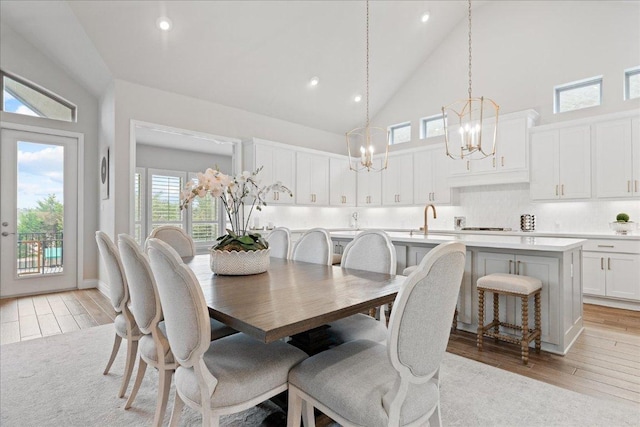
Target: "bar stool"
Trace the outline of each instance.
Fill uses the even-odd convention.
[[[458,311],[457,306],[456,306],[452,322],[452,326],[451,327],[453,333],[457,330],[458,318]],[[405,268],[402,273],[403,276],[408,276],[416,270],[418,266],[414,265],[415,266],[410,266]],[[390,309],[392,307],[391,303],[390,305]]]
[[[541,331],[540,298],[542,283],[539,279],[527,276],[510,274],[494,273],[482,277],[477,281],[478,297],[478,313],[477,348],[482,350],[484,336],[491,337],[498,340],[520,345],[523,364],[528,365],[529,343],[535,339],[535,350],[539,354],[541,346]],[[502,294],[521,298],[522,322],[521,326],[500,321],[499,316],[499,297]],[[484,292],[493,292],[493,321],[485,326],[484,305]],[[534,295],[535,311],[535,324],[533,330],[528,327],[529,315],[529,298]],[[521,336],[512,336],[500,333],[500,326],[519,331]]]

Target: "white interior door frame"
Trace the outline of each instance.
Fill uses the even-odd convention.
[[[0,131],[4,129],[52,135],[77,139],[77,206],[76,215],[77,219],[76,226],[76,246],[77,250],[76,261],[76,283],[78,288],[82,288],[83,279],[84,227],[84,218],[82,214],[84,203],[84,184],[85,180],[84,167],[84,134],[82,133],[50,128],[0,121]]]

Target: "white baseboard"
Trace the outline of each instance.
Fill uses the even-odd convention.
[[[102,281],[98,279],[96,279],[97,284],[96,288],[103,294],[106,296],[109,296],[109,288],[108,284],[107,284]]]
[[[590,304],[605,306],[610,307],[630,310],[635,311],[640,311],[640,302],[613,299],[607,298],[603,298],[595,296],[591,296],[583,295],[583,303]]]
[[[86,279],[88,280],[84,280],[78,285],[78,289],[86,289],[97,288],[98,284],[98,279]]]

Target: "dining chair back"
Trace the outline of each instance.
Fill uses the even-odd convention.
[[[242,333],[238,333],[210,342],[210,327],[208,310],[202,289],[192,270],[183,263],[177,252],[165,243],[157,239],[148,239],[148,250],[151,266],[157,282],[158,291],[165,318],[167,337],[178,365],[175,373],[176,393],[170,424],[177,425],[184,404],[202,412],[204,426],[218,426],[220,415],[238,412],[247,409],[288,389],[287,379],[289,370],[307,357],[304,352],[281,341],[265,344]]]
[[[195,244],[192,238],[181,227],[166,225],[155,228],[150,234],[148,238],[157,238],[167,243],[182,257],[194,256],[196,252]]]
[[[161,426],[166,410],[172,375],[175,369],[175,364],[168,341],[161,330],[160,323],[162,316],[162,311],[154,277],[147,257],[140,249],[136,241],[131,236],[121,233],[118,237],[118,244],[124,269],[129,287],[130,299],[130,308],[141,331],[145,335],[140,338],[140,355],[138,365],[138,370],[132,391],[125,405],[125,409],[129,409],[135,400],[145,374],[148,365],[158,369],[159,376],[158,395],[153,425],[157,427]]]
[[[289,258],[289,254],[291,243],[291,238],[289,229],[285,227],[278,227],[273,229],[267,238],[270,250],[270,257],[273,257],[287,259]]]
[[[321,353],[304,361],[290,371],[288,426],[299,426],[302,411],[306,426],[314,426],[313,407],[317,408],[341,425],[394,426],[406,425],[417,426],[427,423],[432,426],[441,426],[439,383],[439,368],[445,352],[450,332],[450,320],[455,308],[465,264],[466,247],[457,241],[439,245],[424,257],[419,266],[406,280],[396,298],[389,325],[389,333],[386,345],[366,340],[352,341]]]
[[[376,230],[368,230],[360,233],[346,246],[343,252],[341,264],[341,268],[370,271],[379,273],[396,274],[396,251],[388,236],[384,231]],[[335,342],[340,343],[361,339],[367,339],[378,342],[385,342],[387,338],[387,331],[385,311],[386,304],[375,309],[368,315],[360,313],[329,323],[328,334],[334,338]]]
[[[293,249],[291,257],[293,260],[319,264],[332,265],[332,253],[330,236],[327,230],[322,228],[313,228],[304,233],[296,243]]]
[[[123,397],[127,389],[135,361],[138,344],[141,334],[133,315],[128,308],[129,296],[128,286],[121,259],[117,248],[109,236],[101,231],[96,231],[95,237],[101,257],[106,269],[109,286],[109,296],[116,314],[114,321],[115,337],[111,355],[103,374],[107,375],[120,348],[122,338],[127,339],[127,354],[124,374],[118,397]]]

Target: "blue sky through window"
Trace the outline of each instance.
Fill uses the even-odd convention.
[[[4,90],[3,92],[4,106],[4,111],[14,113],[33,116],[40,117],[40,115],[35,112],[25,105],[20,101]]]
[[[64,171],[64,150],[63,146],[19,141],[18,146],[17,191],[17,209],[33,208],[37,206],[37,201],[46,199],[51,194],[55,194],[58,201],[64,203],[64,187],[63,183]]]

